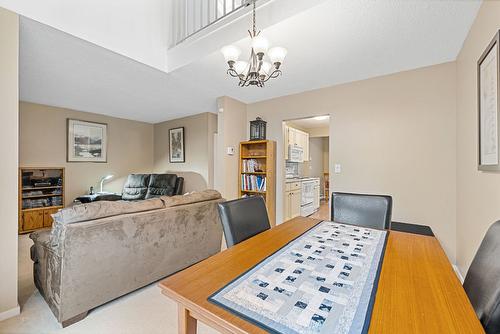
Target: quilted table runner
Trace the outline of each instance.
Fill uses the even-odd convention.
[[[267,258],[211,296],[209,300],[272,333],[367,333],[387,235],[385,231],[323,221]]]

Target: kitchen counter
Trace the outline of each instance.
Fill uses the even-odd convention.
[[[317,177],[296,177],[292,178],[286,178],[286,183],[299,182],[311,180],[318,180],[321,178]]]

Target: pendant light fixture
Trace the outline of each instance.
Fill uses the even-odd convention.
[[[256,29],[256,0],[251,0],[253,4],[253,24],[252,31],[248,31],[251,38],[251,54],[248,62],[239,60],[242,51],[238,47],[231,45],[223,47],[221,51],[229,67],[227,73],[231,76],[239,79],[239,87],[245,87],[251,86],[264,87],[265,82],[270,79],[279,77],[282,73],[280,68],[287,54],[287,49],[280,47],[274,47],[269,49],[269,41],[264,37],[260,35],[260,31]],[[270,60],[265,59],[265,55]]]

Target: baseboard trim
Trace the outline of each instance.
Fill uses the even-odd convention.
[[[458,267],[459,266],[453,265],[452,266],[457,276],[462,284],[463,284],[464,280],[464,279]]]
[[[2,321],[11,318],[20,314],[20,307],[19,305],[16,307],[11,309],[0,313],[0,321]]]

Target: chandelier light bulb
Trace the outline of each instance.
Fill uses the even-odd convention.
[[[241,50],[237,47],[232,45],[227,45],[229,46],[224,46],[221,50],[222,54],[223,54],[226,61],[227,62],[236,62],[241,54]]]
[[[234,69],[238,75],[245,74],[248,70],[248,62],[244,61],[236,61],[234,65]]]
[[[257,55],[266,53],[269,47],[269,42],[265,37],[261,36],[254,36],[252,39],[252,47],[254,51]]]
[[[282,64],[287,54],[287,50],[285,48],[281,47],[274,47],[270,49],[268,55],[272,63],[274,64],[279,63],[277,64]]]

